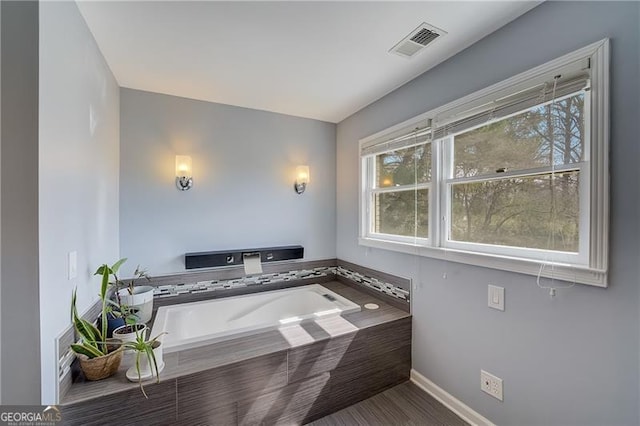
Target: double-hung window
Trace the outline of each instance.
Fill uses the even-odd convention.
[[[366,174],[368,220],[366,224],[368,234],[380,238],[394,241],[426,244],[429,240],[429,205],[431,178],[431,155],[430,132],[416,130],[363,151],[367,160],[363,169]]]
[[[588,75],[580,73],[570,78],[551,80],[525,94],[516,95],[516,100],[505,101],[504,105],[442,127],[435,136],[442,140],[444,159],[442,166],[444,178],[443,201],[448,219],[445,229],[444,246],[466,250],[580,264],[588,263],[588,227],[580,228],[588,222],[589,205],[584,203],[589,197],[588,170],[588,141],[585,134],[589,116],[583,107],[589,103]]]
[[[417,117],[394,128],[361,141],[361,244],[502,269],[547,276],[601,286],[606,286],[608,207],[607,40],[605,40]],[[540,265],[553,265],[546,269]]]

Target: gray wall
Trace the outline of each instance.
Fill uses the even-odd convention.
[[[639,423],[639,289],[638,259],[640,237],[638,228],[639,204],[638,182],[639,134],[639,3],[546,2],[442,64],[403,86],[340,123],[337,132],[337,258],[413,278],[418,287],[413,298],[414,328],[413,365],[416,370],[497,424],[539,425],[554,424],[630,425]],[[551,301],[547,292],[537,288],[534,277],[447,262],[358,246],[358,140],[364,137],[605,37],[611,37],[611,222],[610,289],[601,289],[581,285],[562,291]],[[480,391],[479,369],[487,370],[504,379],[504,402],[499,402]],[[487,284],[494,284],[506,287],[506,312],[487,309]]]
[[[335,124],[243,108],[127,89],[121,89],[120,250],[123,257],[130,258],[126,269],[130,273],[137,263],[147,267],[151,275],[184,271],[183,256],[186,252],[298,244],[305,246],[305,260],[335,258]],[[175,185],[175,155],[191,155],[193,162],[194,186],[188,191],[179,191]],[[293,189],[295,166],[309,164],[311,181],[304,195],[297,195]]]
[[[0,166],[1,164],[1,154],[2,150],[1,146],[2,134],[2,119],[1,107],[2,101],[2,89],[1,91],[2,83],[2,77],[1,79],[2,71],[2,65],[1,67],[2,59],[2,55],[0,52]],[[2,284],[1,277],[2,279],[1,266],[2,262],[1,241],[1,225],[0,227],[0,321],[2,318]],[[2,379],[2,330],[0,326],[0,405],[2,402],[2,385],[1,387]],[[2,7],[0,7],[0,47],[2,44],[2,28],[1,21],[2,23],[1,15]],[[1,223],[1,212],[2,198],[0,195],[0,225]],[[0,174],[0,189],[1,187],[1,172]],[[1,53],[1,46],[0,51]]]
[[[46,404],[54,403],[56,368],[53,339],[69,325],[69,305],[73,288],[78,287],[78,308],[81,313],[98,297],[98,279],[92,275],[99,264],[117,260],[119,253],[118,229],[119,213],[118,178],[119,166],[119,88],[80,13],[75,2],[40,2],[40,54],[39,141],[40,159],[39,174],[40,266],[40,313],[42,380],[42,401]],[[69,251],[78,251],[78,275],[76,279],[68,280],[67,257]]]
[[[1,46],[2,62],[2,89],[1,108],[2,118],[1,189],[1,223],[2,233],[0,243],[2,255],[1,263],[2,301],[0,324],[3,341],[2,350],[2,404],[27,404],[40,403],[40,374],[39,327],[33,316],[39,309],[38,282],[38,111],[38,4],[34,2],[2,2]]]

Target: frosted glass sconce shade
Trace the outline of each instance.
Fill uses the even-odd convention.
[[[309,182],[309,167],[305,165],[301,165],[296,167],[296,179],[294,184],[294,188],[297,194],[301,194],[305,191],[306,187]]]
[[[193,185],[192,168],[192,160],[190,156],[177,155],[175,158],[175,162],[176,184],[178,188],[183,191],[190,189]]]

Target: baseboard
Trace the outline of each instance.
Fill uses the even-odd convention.
[[[475,426],[495,426],[492,422],[487,419],[431,381],[412,368],[410,377],[411,381],[444,405],[465,421]]]

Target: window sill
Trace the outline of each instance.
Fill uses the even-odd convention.
[[[408,243],[363,237],[359,237],[359,245],[382,249],[448,261],[531,275],[536,277],[540,272],[540,261],[521,258],[449,249],[430,247]],[[601,287],[607,287],[607,275],[606,271],[578,266],[555,263],[553,267],[553,279]],[[541,277],[552,278],[551,264],[542,270]]]

